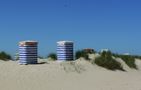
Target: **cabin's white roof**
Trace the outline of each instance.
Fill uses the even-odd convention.
[[[21,41],[20,43],[32,42],[35,43],[33,42],[38,42],[36,41],[31,40],[27,40],[25,41]]]
[[[59,41],[56,43],[61,44],[74,43],[71,41]]]
[[[34,44],[37,44],[39,42],[31,40],[26,40],[28,41],[23,41],[19,42],[19,45],[28,45],[29,43],[32,44],[30,43]]]

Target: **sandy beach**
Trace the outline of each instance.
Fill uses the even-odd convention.
[[[128,72],[118,71],[111,71],[103,68],[96,65],[92,65],[92,64],[82,59],[77,61],[71,62],[60,62],[48,61],[47,63],[35,65],[18,65],[18,62],[13,61],[9,61],[5,62],[4,61],[0,61],[0,69],[1,67],[0,74],[0,89],[3,90],[141,90],[141,70],[135,70],[130,69],[125,66],[126,71]],[[140,60],[136,60],[137,66],[138,64],[139,69],[141,69],[141,62]]]

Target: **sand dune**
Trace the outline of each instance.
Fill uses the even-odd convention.
[[[141,90],[141,70],[133,70],[129,68],[125,67],[128,72],[116,71],[110,71],[103,68],[96,66],[98,65],[93,65],[86,61],[82,59],[72,62],[65,62],[57,63],[59,62],[48,61],[48,63],[35,65],[18,65],[18,62],[10,61],[6,62],[2,61],[0,61],[0,90]],[[139,60],[135,60],[138,62],[136,62],[139,68],[141,69],[141,61]]]

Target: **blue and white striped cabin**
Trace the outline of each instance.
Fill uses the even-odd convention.
[[[19,64],[37,64],[38,53],[38,49],[37,51],[38,47],[37,44],[38,46],[38,42],[34,41],[23,41],[19,43]]]
[[[73,42],[69,41],[60,41],[58,42],[57,43],[57,59],[61,61],[72,60],[73,60],[73,45],[74,47]]]

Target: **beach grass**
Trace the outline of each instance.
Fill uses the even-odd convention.
[[[129,55],[125,55],[113,54],[114,57],[117,57],[122,59],[130,68],[137,69],[137,67],[135,61],[136,57],[140,57],[139,56]]]
[[[57,54],[55,53],[50,53],[47,57],[47,58],[51,58],[51,60],[56,61],[57,59]]]
[[[102,52],[100,57],[96,58],[92,63],[93,64],[95,64],[99,66],[103,67],[107,69],[115,71],[113,70],[120,70],[125,71],[122,66],[121,63],[118,62],[112,58],[112,54],[109,50],[108,52]]]
[[[1,52],[0,53],[0,59],[4,61],[8,61],[12,59],[12,57],[7,53],[3,51]]]

